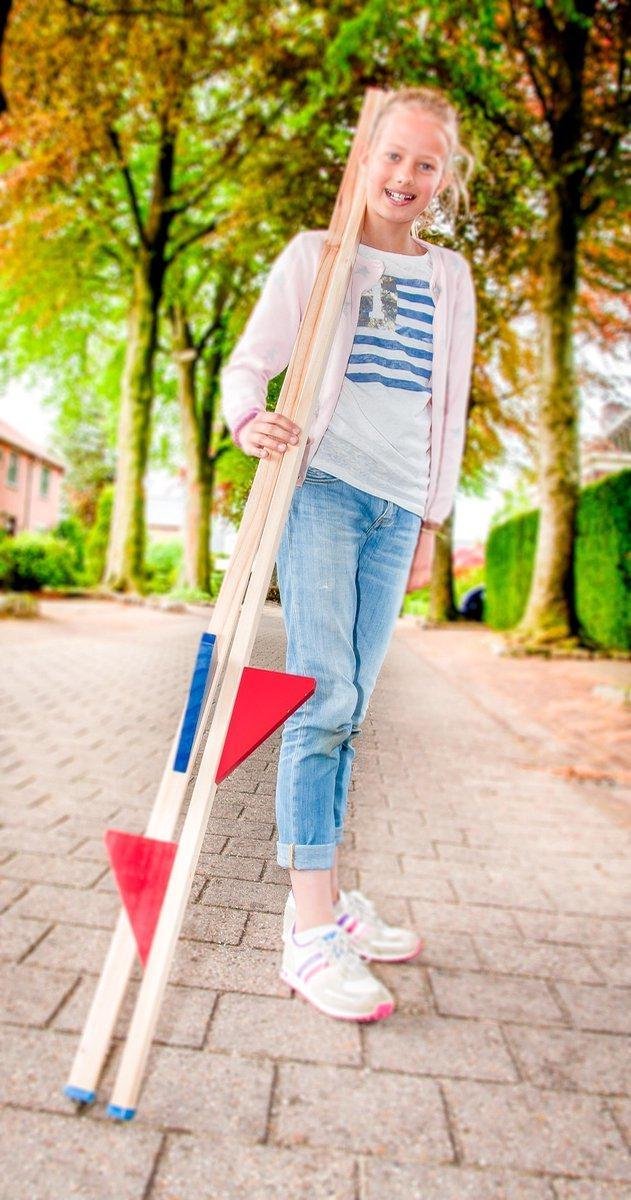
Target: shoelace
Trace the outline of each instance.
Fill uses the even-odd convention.
[[[367,921],[370,924],[380,929],[384,929],[386,922],[376,913],[374,904],[358,890],[352,890],[346,894],[346,904],[345,906],[351,915]]]
[[[349,937],[343,929],[338,929],[333,937],[329,935],[321,935],[318,939],[318,947],[322,952],[329,963],[336,966],[346,978],[362,978],[366,973],[367,969],[351,942]]]

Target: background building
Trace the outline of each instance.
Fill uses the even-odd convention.
[[[12,535],[26,530],[45,531],[56,526],[60,518],[61,486],[65,469],[63,463],[26,437],[4,421],[0,421],[0,527]]]

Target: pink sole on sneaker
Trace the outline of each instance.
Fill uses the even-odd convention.
[[[395,1007],[394,1002],[385,1001],[378,1005],[370,1014],[358,1016],[343,1014],[317,1004],[298,987],[293,979],[281,971],[280,978],[288,987],[305,1001],[321,1012],[336,1019],[363,1023],[376,1021],[384,1019],[391,1015]]]

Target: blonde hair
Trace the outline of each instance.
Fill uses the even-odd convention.
[[[447,139],[449,150],[443,173],[450,176],[449,182],[434,199],[431,206],[413,222],[413,231],[417,233],[432,223],[437,213],[431,211],[435,205],[453,226],[462,205],[467,216],[469,212],[469,194],[467,184],[475,167],[476,161],[472,152],[460,142],[459,114],[445,94],[438,89],[428,86],[400,88],[391,92],[376,117],[367,143],[371,146],[384,119],[394,108],[414,105],[435,116],[441,123]]]

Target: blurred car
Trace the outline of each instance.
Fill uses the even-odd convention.
[[[485,589],[483,585],[476,585],[467,590],[460,601],[459,610],[460,614],[467,619],[480,621],[483,620],[484,610],[484,603]]]

